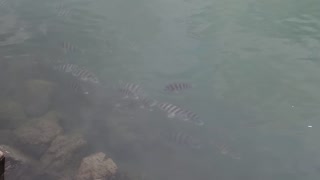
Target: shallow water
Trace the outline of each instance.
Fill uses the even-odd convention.
[[[16,0],[10,1],[0,0],[0,43],[1,61],[25,65],[22,61],[33,59],[44,64],[58,62],[71,63],[86,67],[97,75],[105,88],[91,94],[90,99],[92,103],[107,96],[109,106],[94,103],[82,110],[78,109],[78,96],[68,101],[59,110],[79,116],[80,122],[72,121],[63,123],[64,129],[76,129],[80,126],[90,139],[90,145],[93,150],[108,152],[120,168],[140,174],[144,174],[146,179],[256,179],[317,179],[320,175],[320,162],[318,136],[320,98],[319,69],[320,57],[318,53],[320,33],[320,2],[313,0],[300,1],[294,0],[271,1],[253,0],[240,1],[234,0],[151,0],[145,1],[113,0],[109,1],[95,0],[53,0]],[[195,111],[206,124],[201,128],[184,122],[172,120],[159,110],[147,111],[142,110],[134,103],[114,108],[117,103],[127,104],[119,96],[116,89],[120,82],[139,83],[147,95],[161,102],[168,102]],[[162,131],[177,131],[182,129],[202,140],[206,148],[196,151],[167,142],[160,138]],[[164,87],[170,82],[188,82],[194,87],[178,94],[163,92]],[[16,88],[22,79],[13,77],[10,84]],[[72,48],[64,50],[62,45],[66,42],[72,44]],[[227,154],[218,148],[225,145],[229,148]],[[131,135],[129,139],[123,138],[127,132]],[[107,141],[112,136],[119,140]],[[120,129],[113,132],[113,126]],[[70,96],[62,91],[65,97]]]

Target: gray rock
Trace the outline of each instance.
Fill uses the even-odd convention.
[[[108,179],[112,177],[116,174],[118,168],[111,158],[107,157],[105,153],[99,152],[100,153],[93,154],[87,157],[83,158],[83,159],[77,173],[75,177],[76,180],[99,180]]]
[[[62,129],[57,122],[58,120],[57,114],[54,112],[50,112],[45,115],[39,118],[33,120],[31,124],[29,121],[29,124],[22,126],[14,131],[14,135],[15,134],[23,149],[27,152],[28,152],[37,157],[40,157],[45,151],[49,146],[52,141],[62,132]]]
[[[83,136],[76,134],[72,134],[74,135],[60,135],[55,138],[46,152],[41,158],[41,160],[40,160],[44,166],[49,168],[51,169],[58,170],[62,169],[69,163],[72,158],[74,158],[76,153],[81,151],[81,149],[88,143],[81,137]]]
[[[0,145],[0,151],[2,151],[3,152],[6,159],[5,168],[5,174],[6,180],[14,179],[15,180],[31,180],[33,175],[35,174],[35,168],[36,161],[14,148],[6,145]]]

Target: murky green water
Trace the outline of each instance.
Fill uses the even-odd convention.
[[[294,0],[271,1],[253,0],[240,1],[234,0],[139,0],[135,1],[123,0],[64,0],[44,0],[10,1],[0,0],[0,49],[2,62],[14,59],[24,60],[20,55],[26,55],[44,63],[61,61],[83,66],[94,72],[108,89],[103,93],[111,99],[116,99],[114,88],[121,81],[140,84],[149,96],[160,101],[178,104],[197,113],[205,123],[204,127],[198,127],[179,122],[168,121],[167,117],[160,113],[137,110],[121,110],[125,115],[129,111],[133,114],[121,118],[134,117],[130,121],[142,137],[153,136],[153,132],[163,129],[187,130],[205,142],[207,148],[197,151],[190,151],[186,148],[176,147],[165,148],[155,140],[151,138],[154,143],[152,150],[140,147],[137,158],[113,156],[120,168],[146,175],[145,179],[204,179],[251,179],[255,180],[316,179],[320,177],[320,163],[318,133],[320,111],[320,57],[318,53],[320,34],[320,2],[313,0],[300,1]],[[194,88],[179,94],[163,93],[164,86],[172,82],[187,82],[193,84]],[[116,154],[109,143],[98,138],[97,142],[91,142],[92,147],[112,154]],[[66,54],[61,51],[64,41],[77,47]],[[85,121],[84,125],[89,126],[87,134],[97,127],[97,123]],[[230,150],[225,154],[215,144],[226,144]],[[97,131],[96,137],[104,137],[103,131]],[[117,115],[109,115],[107,120],[121,115],[119,111]],[[100,123],[105,124],[103,118],[96,116]],[[77,102],[70,102],[71,107]]]

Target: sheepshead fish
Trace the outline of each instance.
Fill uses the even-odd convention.
[[[82,94],[89,94],[89,93],[84,87],[81,83],[82,82],[76,81],[72,81],[71,83],[71,87],[75,93]]]
[[[192,85],[188,83],[183,83],[183,82],[181,83],[172,83],[165,86],[164,90],[167,92],[179,92],[183,90],[192,88]]]
[[[201,149],[203,147],[199,140],[188,134],[182,131],[174,131],[170,132],[166,132],[166,137],[169,142],[182,146],[187,147],[193,149]]]
[[[61,64],[54,66],[53,69],[59,71],[66,73],[70,73],[73,76],[79,79],[79,80],[86,81],[98,84],[99,82],[100,84],[99,80],[96,75],[85,68],[79,66],[74,64]]]
[[[168,103],[159,103],[158,106],[161,110],[165,111],[168,115],[168,118],[176,118],[185,121],[191,122],[199,126],[205,125],[203,124],[205,123],[201,120],[200,120],[199,116],[195,113],[186,109],[184,109],[175,105]]]
[[[142,96],[140,97],[139,98],[140,108],[149,108],[156,107],[158,105],[158,101],[151,98],[147,96]]]
[[[139,97],[142,92],[142,87],[141,89],[140,85],[132,83],[124,83],[124,85],[123,83],[119,89],[118,88],[119,92],[123,95],[123,98],[128,98],[139,99]]]

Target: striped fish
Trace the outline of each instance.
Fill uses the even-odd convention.
[[[76,78],[72,76],[59,76],[57,77],[56,77],[55,81],[59,84],[63,91],[67,90],[70,94],[70,92],[81,95],[85,94],[89,94],[88,90],[85,85],[86,82],[81,81]]]
[[[192,87],[192,85],[188,83],[172,83],[165,86],[165,91],[170,92],[178,92],[183,90],[188,89]]]
[[[91,72],[84,68],[78,66],[74,64],[60,64],[58,65],[53,67],[54,70],[61,71],[67,73],[71,73],[72,75],[80,80],[95,83],[99,83],[99,81],[97,77]]]
[[[168,118],[177,118],[184,121],[189,121],[199,126],[205,125],[204,124],[204,122],[200,120],[199,116],[197,114],[186,109],[181,108],[175,105],[168,103],[159,103],[158,106],[161,110],[165,111],[168,115]]]
[[[94,83],[99,83],[99,81],[95,74],[94,74],[86,69],[79,67],[81,68],[75,69],[75,70],[71,72],[73,76],[77,77],[84,81],[88,81]]]
[[[194,149],[198,149],[202,148],[202,145],[198,139],[196,139],[192,136],[188,134],[181,131],[176,131],[172,132],[167,132],[166,135],[167,139],[171,142],[179,145],[182,146]]]
[[[76,69],[79,68],[77,65],[73,64],[58,64],[60,65],[53,66],[53,69],[58,71],[62,71],[66,73],[70,73]]]
[[[69,42],[62,42],[61,47],[62,45],[62,50],[64,54],[73,54],[77,52],[82,53],[83,53],[83,49],[82,51],[80,48]]]
[[[141,89],[140,85],[131,83],[126,83],[122,85],[123,86],[119,88],[119,92],[123,94],[125,96],[122,98],[128,98],[139,99],[139,94],[143,93],[142,92],[142,87]]]
[[[70,15],[71,14],[71,10],[64,7],[66,6],[62,5],[64,4],[60,2],[61,3],[59,3],[54,6],[54,10],[57,15],[58,16],[65,17]]]
[[[156,107],[158,105],[158,101],[148,97],[149,96],[141,96],[140,98],[139,96],[140,108],[149,108]],[[152,110],[151,108],[150,110]]]
[[[136,94],[125,88],[122,87],[117,90],[122,94],[124,99],[129,98],[130,97],[134,99],[138,99],[138,95],[137,97]]]
[[[74,92],[80,94],[89,94],[89,93],[82,85],[79,81],[72,81],[71,83],[71,87]]]

